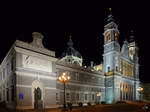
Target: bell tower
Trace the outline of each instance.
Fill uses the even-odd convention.
[[[103,32],[104,38],[104,52],[103,56],[104,64],[104,73],[106,73],[112,71],[117,71],[118,73],[119,69],[119,64],[118,59],[120,51],[120,46],[118,42],[119,37],[119,33],[117,24],[114,21],[113,17],[111,13],[111,8],[109,8],[110,12],[109,17],[108,15],[107,23],[104,27],[104,34]]]
[[[103,58],[104,66],[105,82],[105,99],[106,103],[112,103],[118,100],[118,96],[119,96],[117,92],[116,91],[119,87],[116,86],[119,80],[118,78],[115,78],[116,74],[119,74],[119,70],[120,56],[120,46],[118,41],[119,37],[119,33],[117,24],[114,21],[113,17],[111,13],[111,8],[109,8],[110,13],[107,20],[107,24],[104,27],[104,34],[103,32],[104,38],[104,51]]]

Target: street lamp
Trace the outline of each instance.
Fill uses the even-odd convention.
[[[66,106],[65,95],[65,85],[70,79],[70,75],[69,77],[68,72],[62,72],[59,76],[58,78],[60,82],[62,82],[64,85],[64,110],[66,110]]]
[[[136,90],[139,92],[140,96],[140,103],[142,99],[142,98],[141,94],[143,90],[143,89],[144,88],[140,87]]]

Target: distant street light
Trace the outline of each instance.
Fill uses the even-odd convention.
[[[140,101],[139,99],[140,103],[142,101],[142,97],[141,92],[142,94],[143,89],[144,88],[140,87],[136,90],[139,92],[140,96]]]
[[[60,74],[58,78],[60,82],[62,82],[64,85],[64,110],[66,110],[66,106],[65,95],[65,87],[66,89],[65,85],[70,79],[70,75],[69,77],[68,72],[64,72]]]

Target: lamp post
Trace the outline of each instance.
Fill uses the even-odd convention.
[[[143,90],[143,89],[144,88],[140,87],[136,90],[139,92],[140,96],[140,100],[139,100],[141,103],[142,98],[141,94]]]
[[[65,91],[66,85],[65,85],[70,79],[70,75],[69,77],[68,72],[62,72],[59,76],[58,78],[60,79],[58,80],[64,84],[64,110],[66,110],[66,104],[65,95]]]

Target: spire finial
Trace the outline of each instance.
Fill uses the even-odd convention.
[[[111,13],[112,12],[112,8],[109,8],[109,13],[107,21],[109,23],[113,21],[114,21],[113,17]]]
[[[73,47],[72,36],[70,33],[68,44],[67,42],[68,46],[69,47]]]
[[[130,40],[128,41],[133,42],[134,40],[134,30],[132,28],[130,31]]]

